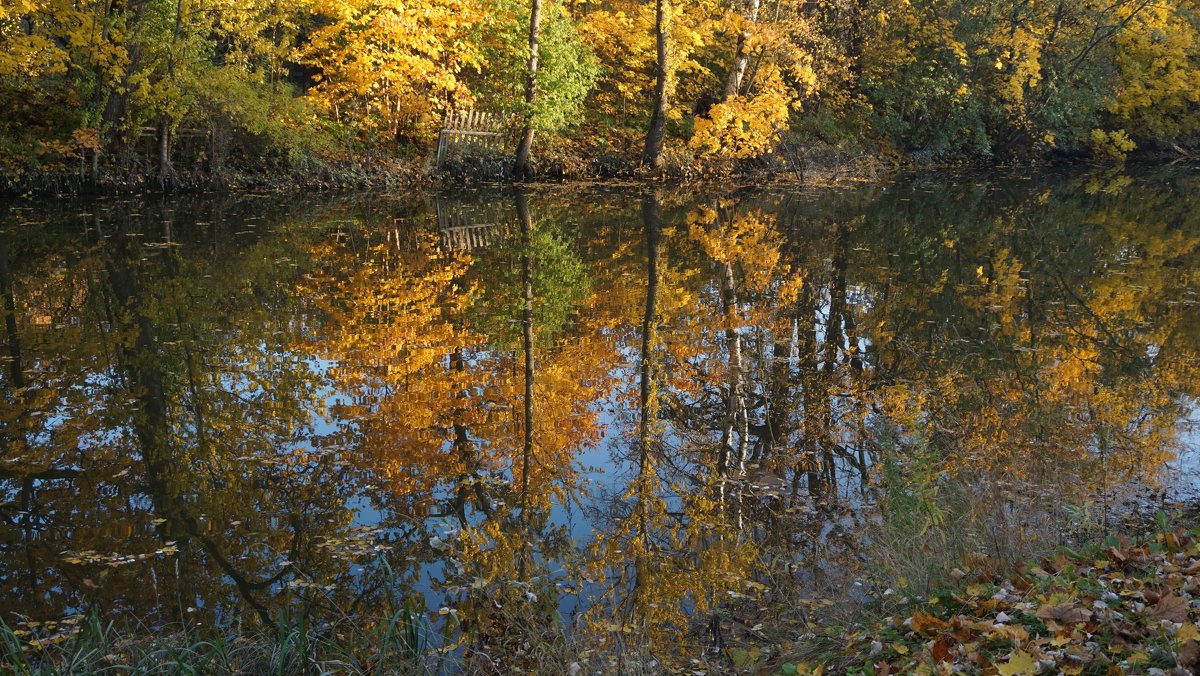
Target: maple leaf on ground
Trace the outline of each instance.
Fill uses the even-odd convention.
[[[946,622],[935,617],[923,611],[917,611],[910,619],[910,625],[913,631],[917,633],[935,633],[947,628],[949,626]]]
[[[995,665],[1000,676],[1029,676],[1038,673],[1039,669],[1037,664],[1029,653],[1018,649],[1011,654],[1007,663]]]

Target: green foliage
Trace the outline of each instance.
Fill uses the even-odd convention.
[[[489,333],[495,336],[499,344],[518,344],[521,334],[521,325],[513,320],[521,318],[524,305],[522,294],[524,281],[521,260],[528,254],[532,264],[531,284],[534,301],[533,312],[535,339],[539,344],[546,345],[569,326],[579,304],[588,294],[594,283],[560,222],[548,220],[535,224],[527,243],[520,240],[518,233],[514,233],[512,242],[499,253],[504,262],[488,267],[491,273],[480,280],[483,290],[476,308],[482,322],[490,326]]]
[[[525,102],[528,54],[529,2],[521,0],[492,0],[493,21],[489,22],[484,32],[486,66],[477,88],[480,98],[491,106],[517,111],[531,120],[534,128],[542,133],[555,134],[578,124],[582,117],[584,99],[595,85],[599,74],[599,65],[591,50],[582,42],[576,31],[576,23],[560,3],[545,0],[542,8],[537,79],[537,101],[531,106]]]

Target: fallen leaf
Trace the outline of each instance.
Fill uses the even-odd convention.
[[[1186,641],[1176,656],[1176,662],[1178,666],[1190,669],[1195,666],[1200,655],[1200,642],[1194,639]]]
[[[952,654],[952,650],[955,644],[951,638],[944,636],[935,641],[930,653],[935,661],[942,662],[951,660]]]
[[[1150,611],[1150,615],[1154,617],[1179,623],[1186,622],[1188,617],[1188,601],[1181,597],[1173,594],[1169,594],[1162,597],[1158,602]]]
[[[917,611],[910,619],[910,626],[914,632],[921,633],[934,633],[942,630],[948,627],[947,623],[929,614],[922,611]]]
[[[1092,615],[1091,611],[1073,604],[1063,604],[1059,605],[1042,605],[1035,613],[1038,618],[1044,620],[1052,620],[1064,625],[1085,622],[1091,619]]]
[[[1021,650],[1017,650],[1011,654],[1009,660],[1004,664],[996,665],[999,676],[1032,676],[1038,672],[1038,666],[1030,654]]]

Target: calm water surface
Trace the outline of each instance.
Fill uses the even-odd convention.
[[[1066,505],[1119,504],[1130,481],[1184,486],[1200,343],[1200,177],[1183,169],[1080,175],[925,176],[829,191],[544,190],[433,195],[296,198],[229,196],[0,202],[0,618],[11,624],[64,618],[90,611],[155,626],[262,622],[285,611],[317,624],[408,608],[423,610],[436,631],[503,635],[507,606],[599,633],[632,622],[696,640],[714,608],[755,600],[788,577],[802,587],[852,583],[878,520],[873,509],[889,476],[931,487],[964,480],[1001,511],[1029,486],[1056,486],[1052,496],[1028,498],[1051,520]]]

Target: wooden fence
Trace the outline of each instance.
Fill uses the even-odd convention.
[[[445,161],[455,156],[487,154],[503,154],[511,152],[512,124],[513,116],[505,112],[494,113],[466,110],[451,111],[447,115],[439,134],[436,163],[440,169]]]

